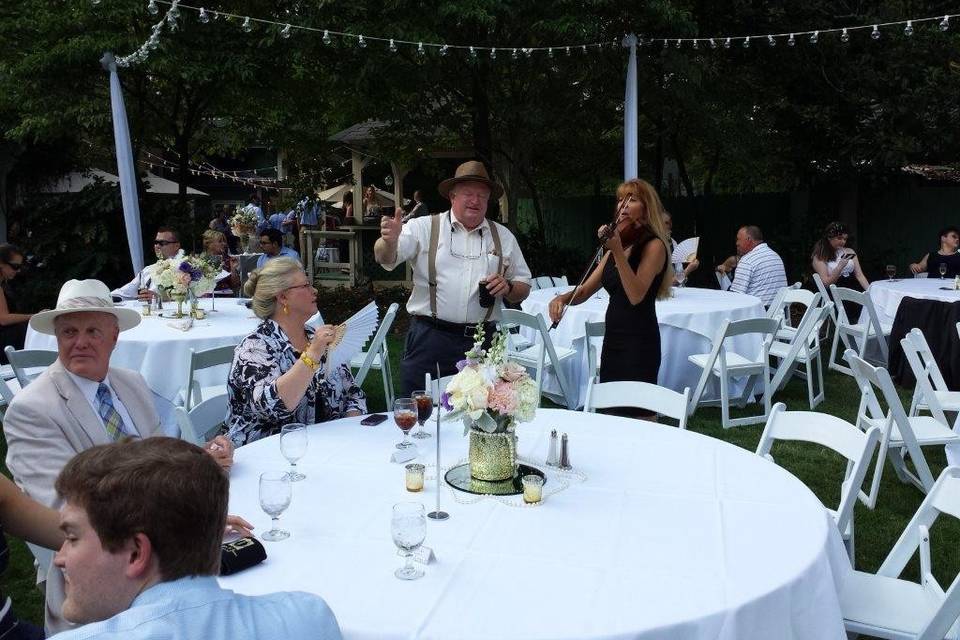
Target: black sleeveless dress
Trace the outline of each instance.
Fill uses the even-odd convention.
[[[927,272],[929,278],[941,278],[939,268],[941,264],[946,265],[946,272],[943,277],[953,279],[960,274],[960,251],[950,255],[943,255],[936,251],[931,251],[928,256],[927,263],[928,267]]]
[[[615,261],[611,255],[607,260],[602,276],[602,286],[610,295],[605,320],[605,334],[602,347],[599,377],[601,382],[618,381],[639,381],[656,384],[661,360],[661,344],[655,305],[656,297],[665,274],[669,252],[664,264],[654,279],[643,299],[636,305],[631,304],[624,290]],[[647,227],[636,242],[627,261],[634,272],[641,262],[643,251],[647,243],[661,240]]]

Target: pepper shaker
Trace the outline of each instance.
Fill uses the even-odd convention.
[[[558,444],[558,437],[556,428],[551,430],[548,452],[546,460],[546,465],[552,467],[556,467],[559,465]]]
[[[559,468],[562,470],[571,470],[572,468],[570,461],[568,443],[568,437],[567,433],[563,433],[561,438],[560,453]]]

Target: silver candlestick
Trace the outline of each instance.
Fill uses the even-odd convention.
[[[449,518],[449,514],[441,509],[440,504],[441,482],[442,469],[441,466],[441,443],[440,424],[441,402],[440,397],[442,393],[440,389],[440,371],[438,363],[437,365],[437,394],[436,435],[436,506],[435,510],[428,513],[427,517],[437,521],[445,520]]]

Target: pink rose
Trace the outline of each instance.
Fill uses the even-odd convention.
[[[517,363],[508,361],[503,364],[499,375],[507,382],[514,382],[526,375],[526,369],[521,365]]]
[[[511,384],[507,382],[498,382],[490,392],[488,398],[488,407],[502,415],[510,415],[517,410],[517,396]]]

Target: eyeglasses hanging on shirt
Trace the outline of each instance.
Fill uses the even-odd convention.
[[[469,260],[478,260],[484,256],[483,245],[483,228],[478,229],[478,241],[476,249],[474,250],[471,233],[461,226],[461,232],[458,232],[455,237],[453,221],[451,215],[450,222],[450,251],[451,255],[457,258]],[[460,239],[461,251],[457,250],[456,239]]]

